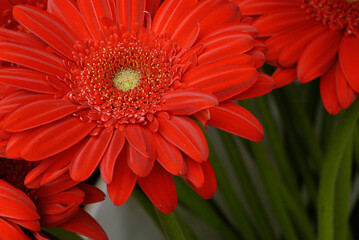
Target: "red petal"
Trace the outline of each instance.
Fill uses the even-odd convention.
[[[230,133],[235,134],[253,141],[259,142],[263,139],[264,133],[263,129],[261,125],[255,117],[249,112],[245,109],[239,105],[231,102],[227,102],[220,105],[216,107],[209,109],[211,114],[211,118],[208,122],[208,124],[217,128],[221,129]]]
[[[118,2],[118,11],[119,23],[124,26],[125,26],[127,30],[137,32],[142,25],[143,25],[144,16],[144,12],[146,5],[146,1],[142,0],[132,1],[134,0],[123,0]]]
[[[92,39],[92,37],[79,11],[71,1],[67,0],[51,0],[53,1],[48,1],[48,11],[57,17],[73,30],[81,39]]]
[[[127,156],[124,150],[117,159],[114,169],[114,173],[112,181],[108,185],[107,183],[107,188],[109,196],[113,203],[118,206],[126,202],[130,196],[133,190],[136,183],[137,177],[129,167],[126,160]]]
[[[272,76],[275,82],[275,88],[279,88],[284,86],[296,80],[297,78],[297,71],[296,67],[290,68],[281,68],[279,67],[273,74]]]
[[[137,151],[145,157],[148,158],[151,145],[151,142],[148,141],[152,140],[147,136],[145,129],[141,126],[137,124],[130,124],[125,127],[125,131],[124,132],[127,140],[131,145]]]
[[[37,221],[31,220],[24,220],[20,219],[6,218],[7,220],[17,224],[24,228],[28,229],[32,231],[39,231],[41,229],[40,226],[40,221],[36,220]]]
[[[11,132],[18,132],[26,130],[46,124],[65,117],[81,109],[81,106],[73,103],[65,99],[49,99],[35,102],[28,104],[17,109],[5,118],[3,127],[8,131]],[[20,122],[19,119],[23,119]]]
[[[339,45],[342,35],[342,31],[335,31],[330,30],[320,35],[307,46],[298,61],[298,66],[297,68],[299,80],[302,83],[306,83],[324,74],[333,64],[336,59],[339,47]]]
[[[163,98],[166,102],[165,103],[167,107],[169,112],[174,115],[190,115],[195,113],[201,110],[218,105],[218,101],[216,97],[209,93],[204,92],[197,90],[186,89],[184,90],[180,90],[169,93],[163,96]]]
[[[53,48],[71,60],[72,58],[73,45],[76,43],[77,38],[71,29],[67,26],[60,20],[53,15],[36,7],[20,5],[13,8],[13,14],[16,20],[45,42],[49,44]]]
[[[94,203],[103,201],[105,198],[105,194],[99,189],[91,185],[87,184],[79,184],[75,187],[78,188],[79,188],[85,193],[85,197],[82,203],[80,203],[84,205]]]
[[[6,151],[5,152],[8,157],[13,159],[20,158],[21,156],[21,152],[24,145],[28,142],[27,140],[33,135],[36,130],[37,129],[32,129],[34,130],[30,130],[18,133],[13,134],[9,140],[6,147]]]
[[[339,103],[340,103],[341,107],[346,108],[348,107],[353,103],[356,98],[357,94],[356,94],[348,83],[346,78],[339,63],[337,63],[336,66],[336,85]]]
[[[100,40],[102,38],[103,34],[101,27],[101,22],[102,17],[106,17],[112,19],[112,13],[111,8],[108,2],[109,1],[103,0],[99,1],[99,0],[92,1],[84,0],[78,0],[77,3],[80,11],[85,21],[85,24],[87,24],[88,28],[92,35],[96,40]]]
[[[44,93],[54,93],[55,89],[51,87],[48,83],[46,79],[46,75],[41,73],[25,69],[17,68],[4,68],[0,70],[0,82],[5,84],[27,90],[35,92]]]
[[[193,8],[197,1],[195,0],[174,0],[172,1],[167,1],[162,4],[155,16],[153,22],[152,26],[152,30],[158,34],[165,33],[171,37],[178,27],[183,21],[183,17],[187,15]]]
[[[186,158],[187,171],[186,174],[186,179],[193,184],[196,188],[200,188],[204,185],[205,179],[205,177],[202,169],[202,165],[199,163],[198,163],[187,157]]]
[[[104,155],[111,140],[113,133],[112,131],[108,131],[105,127],[100,134],[96,136],[91,136],[87,142],[83,145],[77,154],[73,157],[70,168],[70,173],[73,180],[80,182],[86,180],[93,172],[97,167],[103,156]]]
[[[298,27],[299,26],[305,24],[311,24],[311,21],[308,21],[308,16],[307,12],[299,7],[296,6],[292,8],[286,8],[284,12],[283,9],[278,9],[275,11],[273,11],[269,14],[263,15],[253,22],[253,26],[257,29],[260,37],[274,35],[283,31]]]
[[[100,169],[102,178],[104,182],[108,184],[112,181],[114,168],[117,159],[123,149],[123,148],[125,141],[125,137],[124,133],[117,128],[114,132],[110,143],[109,144],[108,148],[105,153],[100,164]]]
[[[79,209],[78,213],[72,218],[66,222],[58,226],[60,227],[70,231],[73,232],[86,236],[94,240],[107,240],[108,238],[106,234],[99,224],[97,223],[95,219],[82,209]]]
[[[194,119],[199,122],[204,126],[208,125],[207,124],[207,122],[210,118],[210,113],[208,109],[207,109],[200,111],[191,116]]]
[[[346,78],[351,87],[357,92],[359,92],[359,76],[358,72],[359,60],[359,37],[357,36],[344,36],[341,41],[340,46],[339,54],[340,64]]]
[[[215,68],[205,73],[199,72],[194,71],[193,73],[185,75],[182,81],[187,81],[189,87],[198,88],[204,91],[207,91],[212,93],[217,97],[220,102],[230,98],[246,90],[256,82],[258,75],[258,70],[251,66],[247,66],[233,65],[222,68]],[[187,79],[191,79],[188,82]]]
[[[6,240],[15,240],[13,239],[20,240],[30,240],[23,232],[18,225],[7,221],[1,218],[0,219],[0,227],[2,234],[3,239]]]
[[[300,7],[299,3],[295,1],[291,1],[273,0],[269,1],[257,0],[244,0],[246,1],[240,0],[234,0],[235,3],[239,4],[241,11],[246,15],[259,15],[275,10],[280,9],[285,10],[285,8],[296,7]]]
[[[15,219],[26,220],[39,220],[40,218],[39,214],[38,214],[35,206],[31,199],[23,192],[14,187],[8,183],[0,179],[0,206],[1,204],[0,215],[2,217],[7,217]]]
[[[170,120],[159,118],[158,119],[160,125],[159,132],[166,140],[172,144],[177,147],[189,156],[195,160],[199,162],[205,161],[208,157],[208,147],[206,141],[202,132],[200,128],[191,120],[185,117],[172,116]]]
[[[156,144],[157,154],[157,158],[158,162],[162,165],[162,167],[172,174],[177,175],[184,175],[186,171],[186,166],[182,156],[181,151],[170,143],[165,140],[160,134],[154,134],[154,136]]]
[[[320,90],[323,103],[325,107],[330,114],[337,114],[340,110],[341,109],[337,95],[336,84],[336,77],[335,70],[337,69],[333,67],[322,76],[320,80]]]
[[[195,187],[192,183],[190,183],[191,187],[202,197],[206,199],[208,199],[212,197],[215,193],[217,188],[217,184],[216,180],[215,173],[209,161],[204,161],[206,162],[202,163],[202,168],[205,178],[205,180],[203,186],[199,188]]]
[[[67,117],[39,128],[32,136],[25,145],[22,150],[22,155],[24,159],[29,160],[38,160],[46,158],[52,156],[65,150],[76,144],[84,138],[93,130],[96,125],[97,124],[92,122],[90,123],[81,121],[79,118],[71,117]]]
[[[307,26],[304,28],[298,29],[294,29],[289,32],[289,31],[285,34],[290,34],[294,36],[291,39],[285,42],[285,46],[279,55],[278,60],[279,64],[284,67],[290,67],[295,65],[302,53],[305,49],[310,43],[313,39],[327,31],[327,28],[319,23]],[[301,34],[298,36],[298,32]]]
[[[275,83],[273,79],[269,76],[263,73],[259,73],[258,78],[255,84],[245,91],[237,95],[230,99],[230,101],[253,98],[264,95],[270,92],[274,89],[275,85]]]
[[[6,41],[17,43],[23,45],[27,45],[36,47],[41,48],[46,48],[47,44],[43,42],[34,35],[26,33],[14,31],[10,30],[11,29],[0,28],[0,39]]]
[[[157,164],[156,164],[151,172],[148,176],[142,178],[138,178],[137,182],[141,188],[151,201],[157,209],[166,214],[168,214],[173,211],[174,211],[177,205],[177,195],[174,182],[172,176],[170,174]]]
[[[0,59],[18,64],[41,72],[56,76],[63,77],[68,73],[65,67],[61,58],[57,56],[52,54],[48,51],[28,46],[22,45],[6,42],[0,42]]]
[[[149,151],[150,156],[149,157],[145,157],[137,151],[130,145],[128,146],[127,155],[128,157],[127,162],[132,171],[138,176],[142,177],[147,176],[152,169],[155,162],[155,157],[156,152],[154,148],[155,146],[153,142],[153,136],[151,136],[152,140],[151,139],[150,153]]]
[[[212,61],[218,59],[218,56],[224,57],[225,56],[229,56],[237,54],[241,54],[246,52],[252,49],[255,45],[255,41],[252,36],[246,33],[240,32],[233,32],[230,31],[226,32],[220,32],[213,36],[206,38],[200,43],[205,45],[205,49],[198,57],[198,61],[200,64],[208,61]]]

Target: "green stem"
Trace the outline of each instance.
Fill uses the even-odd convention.
[[[328,150],[326,153],[321,174],[319,191],[318,202],[318,228],[319,240],[333,240],[334,236],[333,227],[334,219],[334,208],[335,188],[339,166],[348,143],[352,136],[357,126],[357,122],[359,115],[359,101],[356,101],[343,115],[337,127],[329,144]]]
[[[353,145],[353,141],[350,141],[345,151],[338,170],[338,174],[336,183],[336,187],[334,217],[335,215],[334,222],[334,239],[348,239],[349,221],[349,201],[351,189],[351,177],[352,165],[353,151],[352,153]]]
[[[156,213],[161,224],[165,237],[169,240],[185,240],[186,238],[184,233],[175,213],[173,212],[169,214],[164,214],[155,208]]]
[[[234,136],[226,132],[218,130],[219,135],[225,148],[232,165],[237,178],[243,192],[243,196],[246,200],[246,202],[255,220],[255,224],[257,224],[257,229],[262,239],[275,239],[275,235],[272,226],[257,192],[256,187],[253,182],[243,158],[237,145]]]

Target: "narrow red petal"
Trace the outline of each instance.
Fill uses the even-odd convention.
[[[117,128],[114,132],[114,133],[107,149],[101,161],[100,166],[101,175],[104,182],[108,184],[112,181],[116,160],[120,154],[123,149],[124,144],[126,139],[124,133]]]
[[[51,99],[49,100],[44,100],[31,103],[17,109],[6,117],[4,121],[4,127],[7,131],[12,132],[17,132],[26,130],[46,124],[65,117],[81,109],[81,106],[73,103],[65,99]],[[19,119],[23,119],[20,122]]]
[[[353,90],[349,84],[339,63],[337,63],[336,70],[336,86],[338,98],[340,104],[342,108],[347,108],[353,103],[356,98],[357,95]]]
[[[297,78],[297,71],[296,67],[290,68],[281,68],[279,67],[273,74],[272,76],[275,82],[275,88],[279,88],[284,86],[296,80]]]
[[[79,11],[75,6],[73,2],[69,0],[51,0],[53,1],[48,1],[48,11],[57,17],[73,30],[81,39],[91,39],[92,37]]]
[[[274,89],[275,85],[275,83],[273,79],[269,76],[263,73],[259,73],[258,78],[254,85],[253,84],[250,88],[243,92],[237,95],[230,99],[230,101],[245,99],[253,98],[264,95],[270,92]]]
[[[333,67],[322,76],[320,80],[320,91],[322,100],[325,107],[327,111],[331,114],[337,114],[340,110],[341,109],[337,95],[336,84],[336,71],[335,73],[336,68]]]
[[[357,36],[344,36],[340,44],[339,56],[340,62],[341,67],[348,82],[353,89],[357,92],[359,92],[359,76],[358,72],[359,60],[359,37]]]
[[[306,83],[320,76],[326,72],[333,64],[336,59],[338,53],[339,45],[342,35],[342,31],[328,31],[320,35],[307,46],[298,61],[298,66],[297,68],[299,80],[302,83]]]
[[[15,240],[13,239],[22,240],[30,240],[23,232],[18,225],[7,221],[1,218],[0,219],[0,227],[2,234],[2,236],[4,240]]]
[[[0,59],[24,66],[29,68],[35,70],[52,75],[56,76],[63,77],[68,73],[64,66],[62,58],[59,57],[50,53],[46,50],[36,48],[24,45],[20,45],[8,42],[0,42]]]
[[[36,130],[37,129],[33,129],[31,130],[25,131],[13,134],[9,140],[7,144],[5,152],[8,157],[14,159],[20,158],[21,156],[21,152],[24,145],[28,142],[27,140],[33,135]]]
[[[155,142],[156,142],[157,158],[158,161],[162,166],[165,169],[169,172],[174,175],[184,175],[186,171],[186,165],[183,159],[181,151],[170,143],[165,140],[160,134],[154,134]]]
[[[164,100],[169,112],[174,115],[190,115],[207,108],[212,107],[218,105],[218,100],[214,95],[204,92],[196,90],[187,89],[185,90],[181,90],[172,92],[165,95],[163,97]]]
[[[108,6],[108,1],[104,0],[97,0],[93,1],[83,0],[78,0],[77,3],[80,11],[86,23],[88,28],[92,35],[96,40],[100,40],[103,36],[103,33],[101,27],[101,19],[102,17],[106,17],[112,19],[112,12],[109,5]]]
[[[132,1],[134,0],[123,0],[118,2],[118,11],[119,23],[124,26],[127,30],[137,32],[139,29],[143,24],[144,16],[144,12],[146,5],[146,1],[142,0]]]
[[[69,148],[83,139],[93,130],[96,125],[97,124],[92,122],[90,123],[81,121],[79,118],[72,117],[68,117],[38,128],[37,130],[23,147],[22,151],[22,155],[24,159],[29,160],[38,160],[46,158],[52,156],[65,150]],[[36,151],[32,150],[36,149]]]
[[[45,42],[49,44],[50,46],[69,59],[72,59],[73,46],[78,39],[71,29],[63,23],[63,22],[53,15],[36,7],[20,5],[13,8],[13,14],[16,20]]]
[[[31,199],[23,192],[14,187],[5,181],[0,180],[0,200],[1,204],[0,215],[2,217],[7,217],[15,219],[28,220],[39,220],[40,218],[39,214],[38,214],[35,206]]]
[[[141,126],[137,124],[130,124],[125,127],[125,131],[124,132],[127,140],[131,145],[137,151],[145,157],[149,157],[150,144],[150,139],[147,135],[145,129]]]
[[[202,169],[202,165],[199,163],[198,163],[187,157],[186,158],[186,162],[187,168],[186,177],[187,181],[191,182],[196,188],[200,188],[204,185],[205,179],[205,177]]]
[[[192,9],[192,7],[196,4],[197,0],[174,0],[172,1],[167,1],[163,3],[158,11],[155,16],[153,21],[152,30],[158,34],[165,33],[170,37],[172,36],[175,31],[182,22],[182,18],[188,14]]]
[[[240,8],[245,15],[259,15],[275,10],[280,9],[285,10],[285,8],[296,7],[300,7],[299,2],[293,1],[289,1],[273,0],[269,1],[257,0],[245,0],[247,1],[239,0],[234,0],[235,3],[239,4]]]
[[[83,209],[79,209],[78,213],[72,218],[66,222],[58,226],[60,227],[70,231],[73,232],[86,236],[94,240],[108,240],[108,238],[106,234],[99,224],[96,221],[96,220],[85,211]]]
[[[106,151],[109,144],[111,140],[113,133],[112,131],[108,131],[105,127],[101,133],[96,136],[91,136],[88,141],[84,144],[77,154],[73,157],[70,168],[70,173],[73,180],[80,182],[86,180],[93,172],[97,167]]]
[[[284,12],[281,8],[271,12],[271,14],[267,14],[260,17],[253,22],[253,26],[257,29],[260,37],[270,36],[289,29],[297,27],[304,24],[311,24],[311,21],[308,21],[308,14],[301,8],[296,6],[292,8],[287,8]]]
[[[108,193],[110,198],[115,205],[119,206],[126,202],[130,196],[134,188],[136,183],[137,177],[129,167],[126,160],[127,156],[126,151],[122,151],[119,158],[117,158],[116,163],[114,169],[114,174],[111,182],[107,186]]]
[[[170,120],[159,118],[158,119],[160,125],[159,129],[159,133],[169,142],[180,149],[189,156],[195,160],[199,162],[205,161],[208,157],[208,147],[206,141],[202,132],[200,128],[191,120],[185,117],[172,116]]]
[[[246,52],[252,49],[255,45],[255,41],[252,36],[246,33],[240,32],[233,32],[230,31],[226,32],[220,32],[203,40],[201,43],[205,46],[205,50],[198,56],[198,63],[204,63],[208,61],[212,61],[218,59],[218,55],[222,57],[237,54],[241,54]]]
[[[190,184],[193,189],[203,198],[208,199],[212,197],[215,193],[217,188],[217,183],[215,173],[209,161],[205,161],[205,162],[201,164],[205,179],[204,184],[199,188],[194,185],[191,182]]]
[[[254,116],[248,111],[239,105],[231,102],[227,102],[220,105],[216,107],[209,109],[211,114],[211,118],[208,122],[208,124],[217,128],[221,129],[230,133],[235,134],[248,139],[254,141],[258,142],[262,140],[264,136],[264,132],[262,126]]]
[[[172,176],[160,166],[157,163],[153,168],[153,169],[149,175],[143,178],[138,178],[137,182],[141,188],[157,209],[166,214],[168,214],[173,211],[174,211],[177,205],[177,195],[175,185]]]
[[[54,93],[55,89],[50,86],[46,79],[46,75],[41,73],[25,69],[17,68],[2,68],[0,71],[0,82],[10,86],[12,86],[31,91],[35,92],[44,93]]]
[[[129,166],[134,173],[138,176],[143,177],[148,175],[152,169],[155,162],[156,153],[155,148],[155,146],[153,140],[153,136],[151,136],[152,139],[150,145],[149,144],[150,149],[149,153],[149,157],[145,157],[136,150],[130,145],[128,145],[127,155],[128,157],[127,161]]]

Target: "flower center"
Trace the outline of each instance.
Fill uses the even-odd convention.
[[[359,33],[359,0],[302,0],[303,6],[310,15],[317,20],[328,26],[334,30],[338,30],[342,29],[349,35],[353,34],[358,35]]]
[[[134,69],[128,68],[124,68],[126,69],[122,69],[116,73],[112,80],[113,81],[116,88],[125,92],[130,89],[132,89],[135,87],[139,84],[141,75],[140,72]]]
[[[167,93],[172,91],[180,86],[179,81],[183,65],[179,64],[179,60],[176,56],[179,51],[179,47],[164,36],[159,36],[146,32],[142,32],[135,36],[128,33],[120,33],[117,28],[112,28],[107,42],[101,41],[78,42],[74,47],[75,51],[74,55],[74,59],[77,63],[77,67],[73,68],[69,77],[68,77],[73,84],[69,84],[73,91],[68,94],[70,99],[77,99],[73,101],[79,102],[90,107],[87,115],[90,120],[96,120],[99,126],[117,126],[128,123],[133,123],[146,124],[152,121],[154,113],[162,110],[163,105],[162,96]]]

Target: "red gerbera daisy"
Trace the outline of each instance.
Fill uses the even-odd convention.
[[[349,107],[356,98],[359,91],[359,75],[356,70],[359,65],[359,0],[353,0],[264,0],[236,0],[245,15],[250,16],[262,15],[254,20],[253,24],[258,30],[259,36],[267,38],[265,42],[268,48],[267,62],[278,67],[273,76],[277,83],[277,88],[294,81],[297,77],[301,83],[306,83],[320,76],[320,87],[323,103],[329,113],[334,114],[338,113],[340,109]]]
[[[264,130],[252,114],[231,101],[258,96],[271,91],[274,84],[272,79],[256,70],[264,62],[263,45],[255,40],[256,30],[251,26],[240,23],[240,12],[238,6],[227,0],[199,1],[165,1],[157,11],[158,1],[130,0],[102,0],[90,1],[50,0],[48,4],[48,12],[27,6],[16,6],[13,12],[15,19],[42,41],[36,41],[33,35],[17,35],[13,32],[4,33],[9,39],[0,43],[0,58],[24,67],[5,68],[0,70],[0,81],[19,89],[4,97],[0,104],[3,128],[11,135],[5,150],[8,156],[33,161],[44,160],[28,175],[27,183],[41,184],[59,176],[68,170],[75,181],[85,181],[99,166],[102,178],[108,185],[109,196],[117,206],[126,201],[137,183],[160,211],[168,213],[175,209],[178,201],[172,174],[185,178],[200,195],[208,199],[216,192],[216,183],[213,170],[208,160],[208,150],[205,138],[200,128],[193,120],[197,120],[204,125],[208,124],[255,141],[261,141]]]
[[[102,240],[107,238],[106,234],[98,224],[92,217],[79,207],[80,204],[85,204],[102,201],[104,198],[104,194],[96,188],[90,185],[82,184],[78,184],[65,175],[61,178],[37,189],[30,189],[24,186],[24,179],[26,175],[31,169],[34,164],[26,161],[5,159],[0,158],[0,204],[1,208],[0,215],[0,238],[4,240],[27,240],[34,239],[43,240],[48,239],[45,234],[41,232],[40,227],[51,227],[58,226],[94,239]]]

